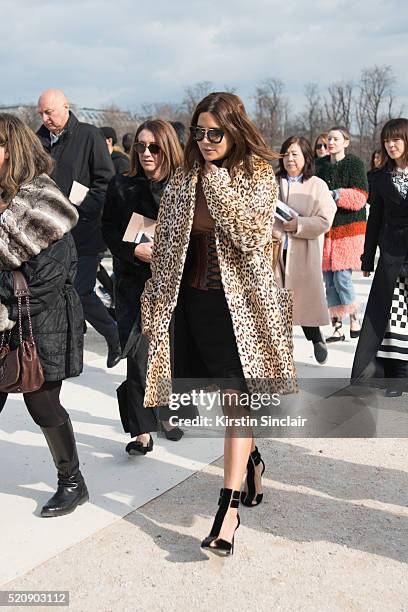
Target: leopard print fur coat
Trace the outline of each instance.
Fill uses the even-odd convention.
[[[293,359],[292,316],[292,296],[290,291],[278,287],[274,278],[272,266],[272,228],[277,195],[277,186],[272,168],[269,163],[258,157],[253,158],[254,174],[247,176],[242,165],[232,181],[227,169],[214,166],[214,170],[202,176],[202,184],[209,211],[215,222],[215,239],[224,290],[232,321],[243,371],[250,389],[250,381],[277,380],[294,390],[296,374]],[[168,404],[171,385],[169,326],[177,301],[195,209],[196,188],[200,171],[198,165],[187,176],[181,168],[177,170],[165,191],[161,202],[153,249],[152,278],[147,281],[142,298],[142,331],[149,336],[149,354],[144,405],[150,407]]]

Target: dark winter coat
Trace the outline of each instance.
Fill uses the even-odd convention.
[[[373,173],[371,179],[370,202],[370,212],[368,221],[361,267],[362,271],[373,271],[377,245],[380,247],[380,257],[373,281],[356,352],[352,372],[352,383],[374,377],[383,378],[384,374],[380,361],[376,359],[376,354],[383,340],[389,318],[394,288],[402,265],[408,254],[408,198],[403,198],[393,184],[390,172],[386,169]]]
[[[130,160],[128,156],[124,153],[120,151],[114,149],[111,155],[112,162],[113,162],[116,174],[122,174],[129,171],[130,167]]]
[[[71,111],[69,120],[62,134],[57,142],[51,146],[50,133],[44,124],[37,133],[45,149],[49,152],[56,162],[52,177],[64,194],[68,197],[74,180],[89,188],[87,195],[79,207],[79,222],[72,232],[79,255],[94,255],[105,250],[106,246],[103,242],[100,225],[105,195],[108,184],[114,173],[114,167],[105,142],[98,128],[89,124],[80,122]]]
[[[115,274],[115,307],[122,347],[126,344],[130,331],[140,313],[140,299],[146,280],[151,277],[150,265],[134,257],[135,243],[125,242],[122,239],[133,212],[136,212],[152,219],[157,219],[160,197],[164,187],[164,183],[154,183],[148,180],[143,173],[137,176],[130,176],[116,175],[111,181],[107,191],[102,219],[102,228],[104,240],[113,254],[113,267]]]
[[[30,304],[33,332],[40,360],[43,366],[46,381],[58,381],[81,374],[83,361],[83,315],[79,298],[73,286],[76,271],[77,257],[75,245],[70,232],[21,266],[20,269],[26,279],[30,292]],[[13,276],[11,271],[1,271],[0,276],[0,301],[7,308],[10,320],[18,321],[18,309],[13,287]],[[18,345],[18,323],[12,329],[12,346]],[[27,310],[23,307],[23,326],[26,338],[28,329]]]

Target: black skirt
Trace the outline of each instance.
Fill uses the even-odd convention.
[[[246,390],[246,385],[233,328],[231,317],[223,289],[215,289],[201,290],[182,283],[176,310],[174,336],[174,374],[175,378],[209,379],[211,383],[223,388],[230,388]]]

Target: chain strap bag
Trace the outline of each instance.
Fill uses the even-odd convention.
[[[14,283],[14,295],[17,299],[18,305],[18,320],[19,342],[18,347],[12,350],[10,346],[11,336],[11,331],[7,332],[3,332],[0,342],[0,392],[9,393],[29,393],[37,390],[45,383],[43,369],[37,351],[33,334],[30,309],[29,292],[28,286],[23,274],[18,271],[13,271]],[[25,297],[29,329],[29,339],[23,339],[22,311],[22,301]]]

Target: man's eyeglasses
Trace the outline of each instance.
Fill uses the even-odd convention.
[[[193,140],[197,141],[202,141],[206,135],[208,141],[213,144],[217,144],[221,143],[225,132],[221,129],[217,128],[213,128],[207,129],[196,126],[190,126],[190,133]]]
[[[143,154],[147,148],[151,154],[156,155],[160,153],[161,149],[159,145],[155,143],[149,143],[147,144],[143,142],[138,142],[134,144],[134,146],[135,151],[139,154]]]
[[[320,143],[316,145],[316,149],[323,149],[323,148],[327,149],[327,144],[321,143]]]

